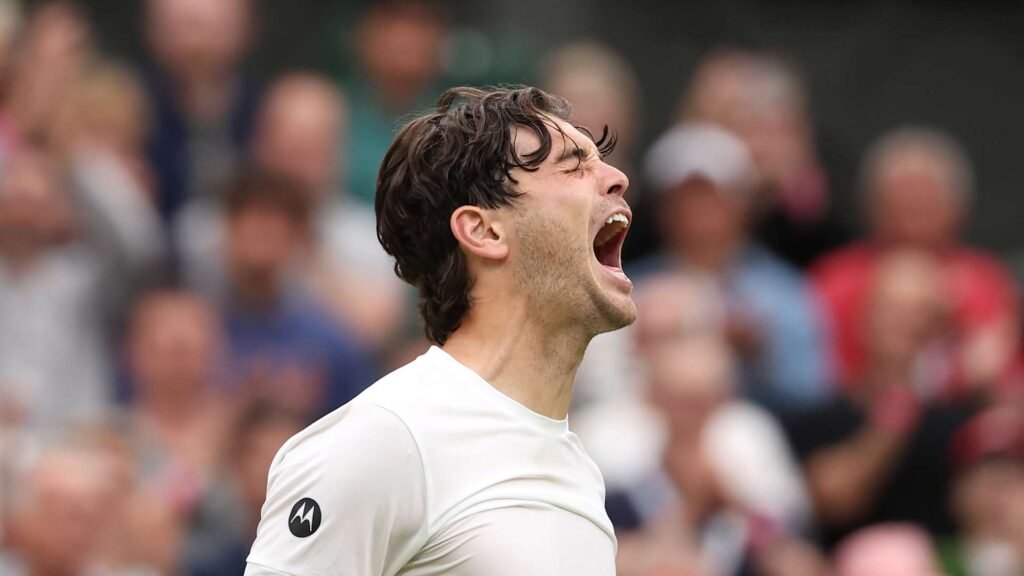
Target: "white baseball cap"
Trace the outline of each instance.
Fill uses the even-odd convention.
[[[739,137],[715,125],[706,123],[684,123],[667,130],[652,146],[645,157],[645,172],[649,182],[659,192],[671,190],[691,179],[700,178],[708,180],[719,190],[742,195],[748,194],[756,180],[756,171],[748,147]]]

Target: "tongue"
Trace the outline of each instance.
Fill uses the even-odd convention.
[[[600,264],[608,268],[615,270],[620,269],[617,254],[617,243],[614,234],[609,238],[595,246],[595,255]]]

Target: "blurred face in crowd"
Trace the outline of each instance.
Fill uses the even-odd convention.
[[[148,31],[151,48],[159,61],[175,76],[182,80],[207,79],[217,79],[230,73],[249,48],[251,23],[250,0],[149,0],[148,21]]]
[[[442,42],[445,32],[441,17],[428,3],[411,0],[405,0],[370,9],[358,27],[358,55],[366,73],[385,105],[400,110],[410,105],[439,73]]]
[[[683,118],[718,124],[741,136],[750,150],[759,178],[771,188],[786,184],[796,174],[816,161],[812,127],[806,108],[806,94],[799,76],[783,63],[761,54],[731,50],[712,54],[698,69],[694,76],[683,111]]]
[[[882,262],[875,272],[874,287],[870,297],[867,319],[867,339],[869,352],[876,363],[897,367],[907,365],[941,328],[945,310],[942,290],[943,280],[937,263],[924,254],[907,252],[892,255]]]
[[[244,207],[230,217],[227,234],[228,265],[235,293],[248,305],[259,307],[270,305],[277,298],[288,269],[302,245],[304,235],[300,225],[283,210],[266,204],[256,203]]]
[[[102,532],[96,528],[103,525],[109,495],[107,488],[110,480],[106,462],[98,452],[70,452],[45,453],[24,479],[11,519],[12,529],[11,539],[31,567],[30,574],[81,574],[93,558]]]
[[[255,140],[255,157],[261,166],[294,179],[315,194],[327,193],[337,177],[339,145],[345,122],[345,111],[340,95],[326,80],[310,75],[289,77],[279,82],[268,95],[260,115]]]
[[[39,151],[26,149],[19,152],[7,160],[0,183],[0,250],[17,257],[21,257],[42,249],[59,235],[69,216],[67,202],[53,161]]]
[[[940,159],[924,150],[910,148],[898,151],[881,160],[870,184],[870,201],[868,217],[877,240],[889,245],[930,250],[942,249],[955,242],[962,216],[964,191],[957,189],[949,167]]]
[[[689,274],[666,273],[647,279],[640,285],[636,295],[638,315],[634,333],[638,353],[646,357],[653,357],[664,347],[671,347],[684,338],[699,335],[722,333],[725,327],[726,304],[722,294],[712,279]]]
[[[144,301],[136,311],[131,332],[130,353],[133,375],[144,396],[155,401],[175,402],[201,396],[211,382],[216,367],[220,344],[219,328],[211,311],[199,300],[186,294],[169,292],[151,296]]]
[[[5,96],[5,109],[16,121],[22,134],[44,139],[49,137],[52,110],[68,90],[93,52],[91,31],[88,23],[72,3],[61,1],[43,4],[33,14],[16,49],[9,91]]]
[[[671,246],[678,250],[697,267],[715,268],[724,265],[738,247],[745,233],[745,203],[736,193],[720,189],[708,180],[701,178],[691,178],[676,188],[665,193],[663,209],[658,212],[662,231]]]
[[[662,347],[650,360],[651,395],[655,405],[665,414],[672,437],[695,439],[712,414],[731,394],[734,384],[733,359],[727,343],[714,336],[708,335],[682,339],[673,344]]]
[[[736,132],[742,124],[742,115],[746,113],[749,89],[749,78],[754,65],[753,59],[749,54],[736,50],[729,50],[714,54],[702,62],[694,75],[679,119],[690,120],[699,120],[719,125]]]

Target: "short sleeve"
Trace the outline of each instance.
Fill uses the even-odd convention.
[[[370,403],[353,403],[329,415],[285,444],[274,460],[269,474],[267,495],[245,576],[389,576],[397,572],[417,550],[426,534],[426,491],[423,465],[414,437],[401,419],[386,409]]]

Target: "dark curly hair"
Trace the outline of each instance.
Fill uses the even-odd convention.
[[[551,117],[568,120],[570,112],[569,102],[536,88],[515,86],[487,89],[462,87],[450,89],[441,96],[435,109],[410,121],[401,129],[383,160],[378,177],[375,204],[378,238],[385,251],[395,258],[395,274],[418,289],[427,339],[443,345],[468,312],[473,284],[465,258],[451,230],[450,217],[459,206],[470,205],[491,209],[512,204],[519,195],[510,172],[516,168],[535,172],[552,150]],[[541,143],[535,150],[520,155],[514,150],[513,128],[529,130]],[[606,127],[595,141],[602,156],[613,149],[616,140]]]

